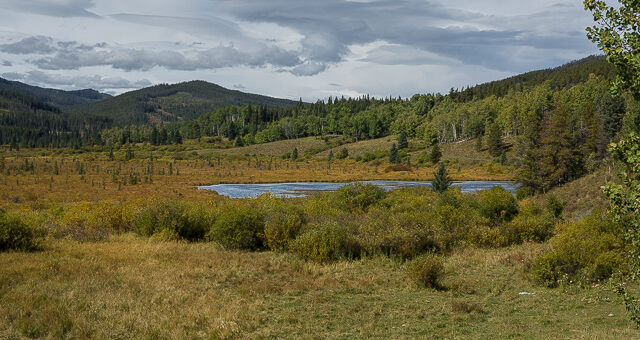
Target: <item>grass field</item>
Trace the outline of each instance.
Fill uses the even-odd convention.
[[[417,287],[407,278],[408,261],[392,256],[377,255],[323,264],[302,259],[290,252],[224,250],[214,242],[182,242],[138,236],[128,229],[82,243],[70,236],[46,235],[40,250],[32,252],[0,252],[0,339],[29,338],[390,338],[592,338],[605,339],[638,338],[638,332],[627,317],[622,304],[608,283],[568,284],[552,289],[535,284],[529,270],[535,257],[551,248],[551,243],[529,243],[491,250],[470,242],[443,254],[445,273],[441,290]],[[378,179],[431,180],[436,167],[415,164],[425,150],[410,140],[411,171],[386,171],[389,164],[386,157],[367,162],[351,159],[376,150],[387,150],[396,138],[387,138],[334,146],[343,142],[334,136],[327,140],[308,138],[235,148],[226,140],[190,140],[179,146],[135,146],[135,157],[125,160],[125,147],[115,150],[114,160],[103,150],[64,150],[32,149],[9,153],[4,149],[0,182],[0,207],[39,222],[37,216],[48,216],[72,231],[95,222],[83,208],[109,206],[110,202],[82,206],[85,201],[124,201],[141,210],[150,198],[205,202],[217,212],[233,204],[255,206],[265,202],[226,200],[209,191],[196,190],[197,185],[246,182],[327,181],[349,181]],[[475,140],[440,145],[451,177],[456,180],[513,180],[513,166],[501,165],[484,151],[475,151]],[[607,167],[534,199],[542,205],[550,194],[566,202],[564,220],[578,220],[607,203],[599,188],[614,172]],[[400,204],[387,222],[400,230],[417,222],[407,213],[426,213],[415,205],[436,201],[423,194],[405,202],[408,195],[398,192]],[[349,226],[361,223],[392,230],[391,225],[380,225],[354,212],[331,217]],[[331,149],[336,154],[346,146],[351,157],[329,162],[326,157]],[[440,215],[457,221],[472,213],[454,214],[446,207],[437,210]],[[308,206],[311,211],[333,211],[320,200]],[[294,160],[281,157],[297,147],[301,158]],[[317,215],[313,221],[320,223],[330,217]],[[515,157],[511,149],[506,158]]]
[[[43,251],[32,253],[0,253],[0,305],[4,311],[0,315],[0,338],[38,337],[43,338],[219,338],[239,337],[260,338],[268,337],[377,338],[597,338],[601,339],[632,338],[639,335],[626,318],[622,305],[606,285],[549,289],[533,285],[527,280],[524,268],[544,246],[532,244],[497,250],[463,249],[447,258],[444,291],[413,287],[406,279],[402,262],[383,257],[321,265],[303,261],[291,255],[268,252],[252,253],[223,251],[210,243],[153,242],[124,234],[107,242],[95,243],[77,243],[69,241],[50,241]]]
[[[390,164],[386,158],[367,162],[357,162],[350,158],[342,160],[334,159],[330,162],[319,156],[302,158],[306,151],[318,150],[327,145],[324,140],[310,137],[297,140],[276,142],[239,148],[217,149],[200,149],[207,141],[187,141],[185,145],[165,147],[139,146],[134,149],[135,158],[128,160],[124,159],[125,147],[115,151],[115,159],[110,161],[107,151],[88,151],[81,153],[56,153],[46,149],[25,150],[3,153],[4,176],[0,177],[0,200],[10,203],[41,200],[74,201],[107,199],[122,200],[153,196],[172,197],[191,200],[206,199],[211,193],[197,190],[196,186],[223,183],[265,183],[297,181],[325,181],[402,180],[431,181],[436,170],[435,166],[411,166],[409,171],[387,171]],[[443,145],[443,158],[448,165],[450,178],[457,181],[474,180],[513,180],[513,173],[509,167],[493,162],[481,153],[474,156],[475,151],[462,152],[471,142],[454,146]],[[378,139],[356,143],[358,152],[364,153],[369,148],[376,148],[386,141]],[[301,158],[297,160],[283,159],[280,155],[291,150],[298,146]]]

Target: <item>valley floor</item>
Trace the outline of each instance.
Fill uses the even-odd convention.
[[[40,337],[45,338],[218,338],[240,337],[259,338],[267,337],[290,338],[311,337],[334,338],[591,338],[606,339],[635,338],[639,335],[626,316],[622,304],[606,284],[585,287],[571,286],[549,289],[534,285],[526,279],[525,268],[546,245],[530,244],[494,250],[463,249],[446,258],[447,274],[442,291],[413,287],[406,279],[403,261],[380,257],[322,265],[304,261],[292,255],[269,252],[252,253],[224,251],[209,243],[155,242],[124,233],[105,242],[81,243],[64,240],[47,240],[44,250],[31,253],[0,252],[0,338]]]

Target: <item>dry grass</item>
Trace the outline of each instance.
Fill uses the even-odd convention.
[[[535,200],[542,203],[552,194],[566,203],[563,215],[564,219],[576,221],[583,219],[588,216],[596,209],[604,212],[610,203],[602,191],[601,187],[612,180],[616,179],[615,170],[607,166],[603,166],[594,172],[574,181],[553,189],[547,193],[542,195],[536,196]]]
[[[220,150],[198,150],[198,153],[204,155],[212,155],[216,154],[225,155],[251,155],[274,156],[278,157],[291,152],[296,148],[298,149],[300,155],[302,155],[306,152],[315,149],[323,148],[326,144],[322,137],[307,137],[297,139],[285,140],[262,144],[256,144],[244,147],[239,147]]]
[[[292,338],[309,337],[332,338],[412,338],[428,336],[434,338],[500,338],[519,337],[542,338],[635,338],[638,334],[624,315],[623,307],[607,287],[547,289],[534,286],[526,279],[523,261],[542,250],[540,245],[526,245],[500,250],[467,249],[453,255],[447,261],[446,291],[413,288],[404,277],[405,264],[386,258],[376,258],[325,265],[307,263],[287,254],[230,252],[220,250],[211,244],[197,243],[153,242],[126,235],[107,242],[97,243],[76,243],[69,241],[49,241],[41,253],[0,253],[0,338],[28,337],[55,338],[224,338],[232,337],[266,338]],[[520,295],[524,290],[535,295]]]
[[[153,169],[149,159],[144,158],[152,151],[136,151],[137,158],[129,161],[119,160],[110,161],[104,152],[88,152],[77,155],[52,155],[40,156],[36,150],[5,157],[6,170],[0,180],[0,202],[62,201],[67,202],[90,200],[126,200],[152,196],[171,197],[177,199],[198,200],[212,198],[212,193],[197,190],[197,186],[224,183],[265,183],[299,181],[337,181],[341,182],[371,180],[402,180],[431,181],[437,167],[424,168],[412,166],[409,171],[384,171],[390,165],[385,159],[367,163],[357,162],[350,159],[328,161],[319,159],[293,160],[267,156],[251,157],[228,155],[203,156],[188,150],[173,152],[159,150],[154,151]],[[449,162],[448,169],[453,180],[511,180],[513,174],[496,165],[463,166],[454,162]],[[134,185],[128,183],[129,173],[138,174],[139,183]],[[19,170],[26,160],[34,166],[34,170]],[[78,170],[79,164],[84,168],[84,174]],[[55,173],[54,164],[58,164],[58,174]]]

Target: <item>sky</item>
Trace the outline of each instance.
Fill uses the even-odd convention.
[[[116,94],[160,83],[173,83],[192,80],[205,80],[232,89],[284,98],[313,101],[331,96],[357,96],[368,94],[378,97],[409,97],[417,93],[447,93],[450,88],[461,88],[537,69],[553,67],[597,53],[597,48],[586,38],[585,28],[593,23],[580,0],[182,0],[0,0],[0,77],[39,86],[70,90],[92,88],[105,93]]]

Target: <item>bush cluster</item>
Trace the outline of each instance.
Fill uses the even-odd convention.
[[[442,279],[445,273],[444,264],[442,258],[431,254],[425,254],[411,261],[407,267],[406,273],[409,279],[416,285],[420,287],[439,289],[443,289]]]
[[[563,282],[592,283],[607,279],[617,272],[624,272],[628,270],[628,263],[623,253],[624,241],[619,225],[595,213],[581,222],[566,223],[560,226],[558,232],[551,240],[551,250],[537,257],[531,267],[531,273],[535,281],[549,287],[554,287]]]
[[[189,205],[180,201],[157,201],[147,205],[138,213],[134,220],[134,224],[136,232],[144,236],[156,236],[165,239],[175,239],[198,240],[202,239],[211,226],[211,219],[203,208],[199,206]]]
[[[243,207],[234,207],[224,211],[216,218],[207,235],[207,239],[218,243],[228,249],[257,250],[263,248],[264,222],[264,215],[258,210],[253,208]]]
[[[468,244],[490,247],[499,247],[525,242],[543,242],[552,236],[559,209],[557,201],[549,203],[546,208],[527,201],[518,203],[510,193],[502,189],[494,189],[476,194],[462,194],[458,189],[451,189],[439,194],[425,187],[407,188],[388,192],[376,186],[354,183],[343,187],[336,192],[319,194],[303,199],[289,199],[265,196],[250,200],[220,200],[207,203],[160,200],[143,200],[124,203],[108,202],[95,202],[56,206],[32,219],[34,225],[41,225],[51,236],[86,241],[102,240],[112,234],[133,231],[142,236],[168,240],[209,241],[217,243],[227,249],[288,251],[306,259],[321,262],[379,254],[406,259],[413,259],[427,253],[445,254],[458,247]]]
[[[33,250],[38,248],[39,244],[35,230],[26,225],[22,220],[17,217],[8,214],[3,211],[0,211],[0,251],[12,250],[25,251]]]
[[[291,251],[303,258],[323,263],[329,262],[345,258],[359,257],[360,251],[358,243],[352,240],[346,228],[335,223],[325,223],[316,225],[309,225],[306,231],[303,233],[291,243]]]

